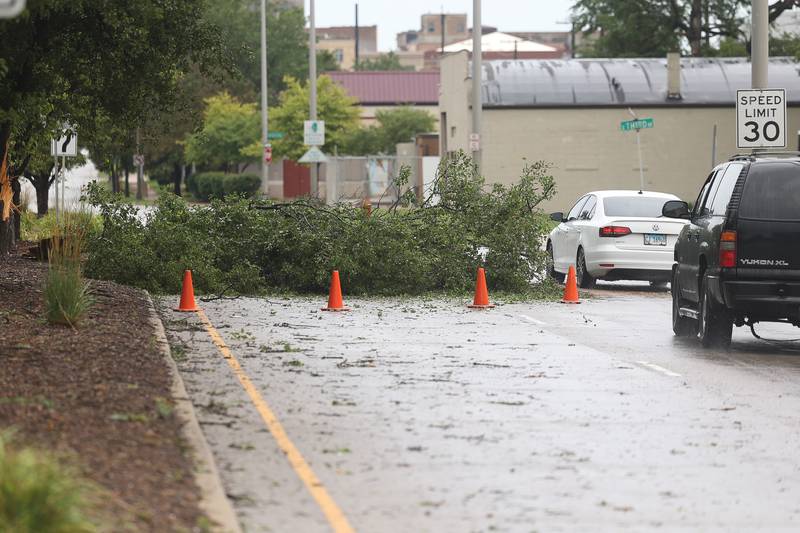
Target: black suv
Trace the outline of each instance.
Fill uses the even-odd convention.
[[[672,281],[672,320],[674,333],[679,336],[697,335],[704,346],[726,346],[730,344],[733,326],[751,325],[763,321],[790,323],[800,328],[800,159],[799,155],[759,153],[753,155],[737,156],[715,168],[704,184],[692,212],[684,202],[668,202],[663,209],[663,216],[691,219],[691,223],[682,230],[676,245]]]

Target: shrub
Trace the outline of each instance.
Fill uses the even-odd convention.
[[[51,457],[28,448],[19,450],[12,450],[5,437],[0,436],[0,531],[19,533],[79,533],[90,532],[96,530],[85,516],[87,487],[73,471],[60,465]]]
[[[47,320],[52,323],[68,325],[74,327],[85,315],[91,305],[91,298],[85,281],[82,276],[81,258],[86,232],[80,224],[81,219],[74,217],[67,217],[64,226],[55,231],[51,239],[48,253],[49,267],[44,289],[45,309]]]
[[[219,173],[209,173],[211,172],[198,174],[195,178],[197,191],[196,196],[201,200],[207,201],[213,198],[224,198],[224,184],[225,174]]]
[[[238,194],[248,197],[252,197],[259,189],[261,185],[261,180],[260,176],[252,174],[228,174],[212,172],[207,172],[194,175],[188,180],[188,187],[190,191],[197,198],[204,201],[208,201],[213,198],[220,199],[227,195]]]
[[[90,195],[103,214],[103,233],[90,241],[87,272],[90,276],[118,281],[158,292],[178,293],[183,269],[192,269],[197,290],[218,293],[227,289],[242,293],[255,293],[265,288],[302,292],[325,292],[332,269],[339,269],[348,294],[404,294],[434,291],[463,291],[473,287],[476,266],[487,266],[490,288],[526,292],[540,275],[544,264],[543,240],[550,220],[536,207],[555,193],[548,165],[540,162],[526,167],[518,183],[511,186],[496,185],[487,190],[470,158],[463,153],[442,164],[433,191],[435,197],[413,206],[413,192],[402,197],[391,209],[375,209],[369,217],[362,209],[345,203],[331,206],[307,200],[281,203],[266,201],[250,202],[238,196],[212,200],[210,206],[189,206],[181,199],[165,193],[144,221],[137,219],[134,209],[97,188]],[[404,168],[395,185],[406,188],[409,171]]]
[[[239,194],[247,197],[251,197],[261,188],[261,176],[253,174],[232,174],[225,176],[223,186],[225,195]]]

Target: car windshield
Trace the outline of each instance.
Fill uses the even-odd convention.
[[[642,196],[624,196],[622,197],[608,197],[603,200],[604,209],[606,216],[616,217],[620,216],[631,217],[641,217],[654,218],[662,216],[662,208],[669,198],[652,197]]]
[[[742,198],[740,209],[740,217],[767,220],[800,220],[800,163],[787,161],[783,161],[752,166],[749,172]]]

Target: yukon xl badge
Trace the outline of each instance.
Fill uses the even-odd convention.
[[[784,260],[760,259],[746,259],[742,258],[740,261],[742,265],[747,266],[761,266],[784,267],[788,267],[790,266],[788,262]]]

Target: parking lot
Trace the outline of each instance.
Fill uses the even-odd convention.
[[[796,530],[800,519],[800,475],[794,456],[799,431],[795,420],[800,404],[796,382],[800,364],[800,344],[757,341],[746,330],[736,329],[731,350],[705,350],[695,340],[675,339],[670,328],[670,294],[637,284],[600,284],[580,306],[552,303],[513,303],[487,311],[471,311],[459,300],[349,299],[350,313],[322,313],[320,298],[241,299],[206,302],[201,316],[172,313],[172,300],[161,300],[162,313],[181,372],[220,467],[225,486],[246,531],[522,531],[609,531],[650,529],[719,531],[742,530]],[[792,328],[772,325],[758,331],[765,338],[791,339]]]

